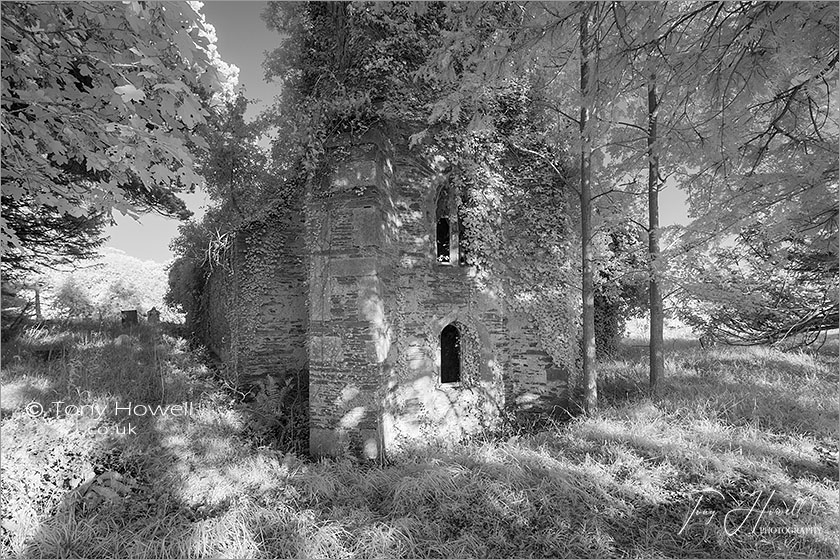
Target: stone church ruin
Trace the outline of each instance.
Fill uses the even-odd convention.
[[[384,136],[371,132],[359,138],[346,138],[328,145],[327,164],[298,205],[269,208],[237,228],[224,258],[207,277],[201,316],[193,319],[201,339],[244,384],[269,376],[296,389],[308,402],[309,448],[313,456],[339,455],[349,451],[372,459],[408,443],[438,438],[449,439],[497,425],[506,409],[556,404],[568,397],[571,365],[555,363],[547,351],[534,317],[511,306],[464,258],[464,238],[469,233],[459,219],[459,194],[444,169],[393,147]]]

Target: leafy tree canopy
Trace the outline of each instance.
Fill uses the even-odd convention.
[[[586,4],[520,3],[452,5],[452,11],[463,14],[464,24],[448,35],[427,66],[458,86],[454,92],[437,100],[434,116],[456,121],[467,104],[525,71],[541,77],[542,103],[560,121],[576,122],[575,103],[587,104],[593,114],[581,136],[593,137],[592,181],[597,202],[596,223],[610,231],[614,222],[629,219],[642,174],[647,170],[650,148],[658,154],[661,179],[670,177],[687,192],[694,222],[656,260],[654,270],[668,282],[686,286],[678,268],[692,259],[707,258],[706,249],[734,235],[742,245],[740,251],[758,258],[745,239],[754,239],[757,229],[766,242],[763,265],[754,262],[754,270],[765,270],[780,262],[793,262],[795,269],[807,268],[821,277],[818,293],[826,294],[837,280],[814,263],[837,259],[837,171],[838,119],[829,101],[837,94],[838,20],[836,6],[822,2],[780,3],[757,2],[605,3],[590,30],[597,47],[591,54],[597,77],[589,93],[576,88],[573,71],[580,54],[576,49],[576,20]],[[648,144],[647,88],[654,82],[658,135],[652,148]],[[805,298],[790,301],[789,318],[802,317]],[[493,119],[474,119],[475,129],[493,127]],[[817,313],[830,319],[821,326],[836,326],[835,314]],[[786,283],[791,290],[806,290],[804,283]],[[450,64],[456,54],[466,62],[459,67]],[[777,301],[776,316],[785,314],[785,307]],[[563,136],[546,136],[549,146]],[[817,299],[810,311],[823,310]]]
[[[77,256],[85,254],[84,246],[99,233],[96,226],[115,209],[131,215],[150,210],[178,216],[189,215],[176,193],[196,187],[202,180],[193,168],[194,152],[207,147],[199,133],[214,94],[220,93],[225,83],[235,80],[235,71],[222,62],[215,50],[213,28],[205,24],[198,3],[171,2],[159,3],[129,2],[124,3],[4,2],[2,8],[2,107],[3,209],[0,240],[4,254],[15,254],[9,265],[49,261],[49,253]],[[76,248],[50,242],[51,235],[78,231],[74,223],[82,221],[88,229],[77,238],[80,243]],[[4,263],[4,272],[14,270]]]

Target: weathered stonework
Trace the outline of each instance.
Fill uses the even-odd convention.
[[[449,439],[497,425],[504,410],[562,398],[567,394],[568,364],[554,364],[540,342],[537,325],[531,317],[516,310],[478,279],[476,268],[458,264],[457,227],[452,228],[452,263],[440,262],[436,250],[436,203],[447,177],[430,166],[404,155],[396,161],[393,148],[382,137],[372,134],[365,138],[334,143],[318,180],[307,188],[303,209],[278,209],[256,218],[236,232],[228,266],[212,272],[209,287],[222,297],[224,312],[208,313],[216,349],[242,380],[268,375],[282,377],[308,369],[310,450],[314,457],[350,453],[374,458],[403,446],[438,438]],[[441,383],[441,330],[455,324],[460,335],[461,376],[459,382]]]

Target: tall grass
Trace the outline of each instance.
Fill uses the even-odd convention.
[[[349,459],[316,462],[253,443],[247,410],[215,387],[211,373],[196,362],[180,340],[156,332],[135,333],[132,345],[114,345],[115,333],[49,332],[31,333],[3,366],[3,496],[16,507],[4,510],[3,556],[36,557],[575,557],[836,557],[838,551],[837,392],[836,355],[725,348],[702,350],[686,342],[672,341],[662,399],[653,401],[644,396],[646,366],[641,349],[630,347],[614,360],[601,364],[604,407],[593,417],[543,424],[541,429],[438,448],[417,448],[389,458],[389,464],[358,463]],[[164,415],[144,419],[137,435],[97,437],[80,434],[71,418],[28,418],[22,407],[31,399],[57,396],[83,405],[90,399],[164,403],[195,400],[191,416]],[[123,474],[130,490],[91,506],[70,491],[106,471]],[[29,469],[44,474],[64,456],[59,472],[78,473],[78,482],[39,484],[19,473]],[[62,357],[45,360],[32,349],[54,344],[63,348]],[[32,489],[42,495],[29,510],[22,506]],[[34,441],[42,459],[23,457]],[[115,415],[105,422],[126,422]]]

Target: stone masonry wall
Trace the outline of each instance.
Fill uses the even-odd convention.
[[[208,332],[215,333],[205,342],[222,358],[240,383],[247,386],[269,375],[282,382],[290,375],[298,375],[307,369],[306,335],[308,328],[307,295],[307,258],[303,237],[303,216],[299,211],[277,208],[246,224],[236,231],[230,251],[225,262],[214,267],[204,293],[217,294],[214,305],[218,307],[207,312]]]
[[[309,451],[315,457],[349,453],[374,458],[413,442],[453,438],[497,426],[506,407],[528,407],[565,394],[567,371],[556,367],[541,345],[536,324],[529,315],[513,311],[499,293],[477,277],[478,271],[470,266],[439,263],[436,257],[436,197],[447,179],[441,171],[394,150],[384,137],[370,132],[366,137],[335,142],[328,148],[325,166],[307,189],[303,210],[273,209],[237,230],[226,267],[215,268],[204,291],[225,302],[204,317],[213,347],[242,382],[249,383],[269,375],[281,380],[308,372]],[[461,332],[461,382],[441,383],[440,333],[450,323]],[[452,229],[452,247],[457,247],[457,224]]]
[[[329,161],[318,183],[311,187],[307,201],[307,233],[311,255],[309,274],[310,296],[309,326],[310,406],[310,451],[313,456],[339,455],[347,451],[375,458],[381,454],[378,395],[381,382],[381,363],[386,355],[389,332],[384,305],[383,255],[387,253],[383,200],[387,198],[389,167],[384,153],[376,139],[364,139],[344,144],[337,143],[331,147]]]
[[[231,284],[228,273],[220,266],[211,270],[203,290],[200,295],[200,300],[198,308],[198,317],[188,317],[187,323],[193,327],[193,334],[220,360],[224,363],[230,362],[230,327],[228,323],[228,309],[227,304],[231,289]]]
[[[392,337],[391,351],[383,369],[384,390],[382,432],[385,447],[390,450],[413,441],[448,440],[497,425],[506,406],[527,404],[539,400],[549,389],[549,376],[558,371],[540,345],[536,327],[527,315],[513,312],[497,294],[478,281],[474,267],[457,265],[458,258],[451,259],[454,264],[440,264],[436,257],[436,197],[447,178],[421,162],[405,157],[396,161],[392,193],[393,215],[390,221],[398,224],[398,249],[394,251],[393,276],[387,295]],[[460,383],[440,383],[440,331],[451,322],[461,331],[462,378]],[[456,247],[457,237],[453,236],[452,244]]]

